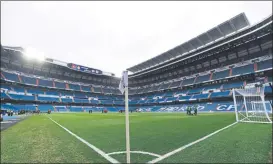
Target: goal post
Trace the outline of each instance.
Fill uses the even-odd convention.
[[[265,100],[264,91],[264,87],[251,87],[253,88],[237,89],[233,89],[233,96],[235,111],[236,117],[236,121],[239,122],[263,123],[272,123],[270,116],[272,113],[272,107]]]

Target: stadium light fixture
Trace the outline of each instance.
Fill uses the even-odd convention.
[[[45,58],[44,53],[36,50],[36,49],[29,47],[25,49],[23,55],[24,53],[24,57],[27,59],[32,60],[30,59],[35,59],[39,61],[43,61]]]

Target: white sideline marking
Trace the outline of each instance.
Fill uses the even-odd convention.
[[[191,146],[208,138],[214,135],[215,134],[219,133],[219,132],[228,128],[238,123],[239,122],[235,122],[231,124],[214,132],[209,134],[208,135],[201,138],[195,141],[181,147],[172,151],[161,156],[155,159],[148,162],[149,163],[155,163],[160,161],[164,159],[181,151]]]
[[[141,151],[130,151],[130,153],[142,154],[146,154],[152,156],[161,157],[161,155],[153,153]],[[118,151],[120,152],[116,152],[108,153],[107,155],[121,154],[125,154],[127,152],[125,151]]]
[[[89,147],[95,151],[110,162],[113,163],[120,163],[117,160],[111,157],[107,154],[98,148],[93,145],[89,143],[85,140],[75,134],[69,130],[58,123],[52,119],[50,117],[46,116],[47,117],[56,124],[62,128],[73,136],[77,138],[79,140],[84,143]]]

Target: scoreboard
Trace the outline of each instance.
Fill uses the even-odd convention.
[[[84,72],[92,74],[102,75],[102,71],[100,70],[87,67],[79,65],[72,63],[68,63],[67,66],[71,69],[78,71]]]

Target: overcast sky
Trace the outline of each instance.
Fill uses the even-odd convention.
[[[71,62],[113,73],[120,77],[122,71],[130,67],[162,53],[194,37],[229,19],[242,12],[245,12],[251,24],[253,24],[272,14],[272,1],[254,2],[256,1],[242,2],[235,1],[221,2],[193,2],[177,1],[169,2],[165,1],[151,2],[138,1],[126,2],[122,1],[118,2],[89,2],[85,1],[81,2],[47,2],[43,1],[31,2],[5,2],[1,1],[1,44],[5,46],[12,46],[31,47],[42,52],[48,57],[67,62]]]

